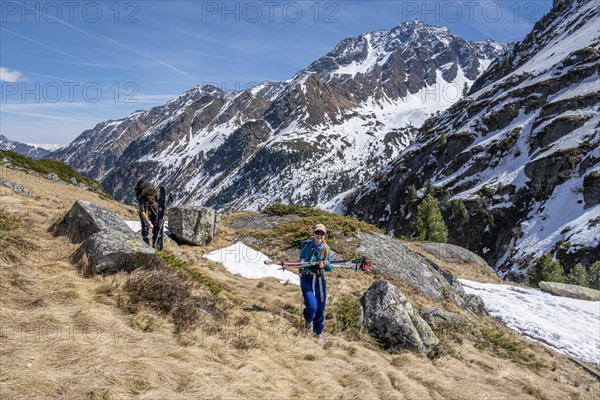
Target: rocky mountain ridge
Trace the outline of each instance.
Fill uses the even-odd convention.
[[[15,141],[11,140],[4,136],[0,134],[0,150],[8,150],[16,152],[32,158],[37,159],[43,158],[50,154],[53,148],[48,149],[40,145],[28,144]]]
[[[255,209],[277,202],[324,206],[335,201],[335,197],[363,182],[411,142],[417,129],[427,117],[450,106],[490,63],[510,46],[493,42],[468,42],[450,33],[446,28],[434,27],[412,20],[393,29],[369,33],[340,42],[335,49],[286,82],[264,82],[249,89],[232,93],[210,86],[195,87],[163,106],[135,113],[121,120],[104,122],[83,133],[68,146],[52,155],[97,179],[118,199],[131,200],[132,180],[142,178],[167,184],[177,201],[212,206],[222,210]]]
[[[600,35],[597,29],[600,18],[596,2],[587,0],[556,0],[553,9],[535,25],[532,32],[509,53],[496,61],[474,84],[468,96],[440,115],[427,121],[420,130],[414,143],[347,201],[347,212],[371,222],[397,235],[413,235],[417,207],[424,195],[427,181],[431,180],[450,234],[450,241],[468,248],[483,257],[506,278],[522,279],[533,262],[545,252],[551,252],[569,269],[579,262],[589,265],[600,258],[600,168],[599,57]],[[465,205],[467,216],[455,211]]]

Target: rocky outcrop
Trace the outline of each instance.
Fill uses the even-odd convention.
[[[253,213],[228,221],[225,225],[237,231],[258,230],[270,230],[277,225],[299,219],[299,216],[295,215],[274,216],[261,213]]]
[[[583,186],[583,194],[585,209],[588,209],[600,204],[600,171],[593,171],[584,177]]]
[[[361,321],[370,335],[382,343],[387,350],[395,352],[405,349],[414,350],[421,352],[428,352],[434,349],[440,342],[431,329],[398,288],[387,281],[383,280],[373,283],[360,299],[362,310]]]
[[[385,276],[392,277],[413,288],[434,300],[439,301],[449,298],[462,308],[485,315],[482,300],[476,296],[466,294],[461,284],[452,275],[421,255],[413,251],[396,239],[382,234],[371,234],[359,233],[358,237],[360,242],[358,252],[366,257],[371,263],[374,271]]]
[[[542,291],[552,294],[552,295],[566,297],[582,300],[595,301],[600,301],[600,291],[593,289],[579,286],[575,285],[565,284],[553,282],[543,282],[539,282],[539,286]]]
[[[218,221],[217,213],[214,209],[204,207],[189,205],[184,206],[176,206],[171,208],[168,213],[168,225],[173,239],[177,242],[193,245],[198,245],[200,246],[208,244],[212,239],[216,232]]]
[[[0,184],[8,188],[21,195],[28,197],[34,197],[25,187],[10,180],[5,178],[0,178]]]
[[[56,233],[67,235],[73,243],[81,243],[73,256],[74,261],[83,264],[86,273],[111,273],[121,271],[131,271],[137,268],[151,263],[155,256],[155,251],[145,243],[115,214],[87,201],[79,200],[73,206],[56,228]]]

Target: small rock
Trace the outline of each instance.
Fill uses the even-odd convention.
[[[188,257],[184,254],[180,252],[175,252],[174,255],[177,258],[183,261],[187,261],[188,259]]]
[[[48,179],[55,182],[59,182],[62,180],[54,173],[49,173],[47,176]]]
[[[73,185],[77,185],[78,183],[75,177],[71,177],[70,180],[70,181]]]

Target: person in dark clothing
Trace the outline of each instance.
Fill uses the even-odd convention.
[[[157,200],[158,196],[158,189],[150,183],[142,180],[140,180],[135,187],[135,193],[138,203],[138,208],[142,230],[143,241],[150,245],[149,234],[150,229],[152,229],[152,246],[154,246],[159,233],[160,228],[157,223],[158,215],[158,204]]]
[[[326,284],[324,272],[333,270],[330,263],[330,252],[329,247],[325,241],[326,229],[323,224],[316,224],[312,229],[313,237],[303,242],[300,254],[300,259],[315,265],[307,267],[300,271],[300,284],[303,296],[305,308],[303,312],[306,328],[313,331],[314,336],[320,341],[322,338],[325,304],[326,304]]]

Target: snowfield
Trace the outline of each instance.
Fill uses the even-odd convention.
[[[282,284],[291,283],[300,286],[299,275],[290,271],[283,271],[277,266],[264,264],[264,261],[270,259],[262,253],[251,248],[240,242],[236,243],[228,247],[214,251],[204,255],[203,257],[222,264],[230,273],[241,276],[248,279],[260,279],[268,277],[272,277],[278,279]]]
[[[480,283],[463,279],[459,279],[467,293],[480,296],[484,302],[486,310],[494,317],[522,335],[548,346],[561,353],[600,365],[600,302],[580,300],[555,296],[536,289],[522,288],[500,284]]]

